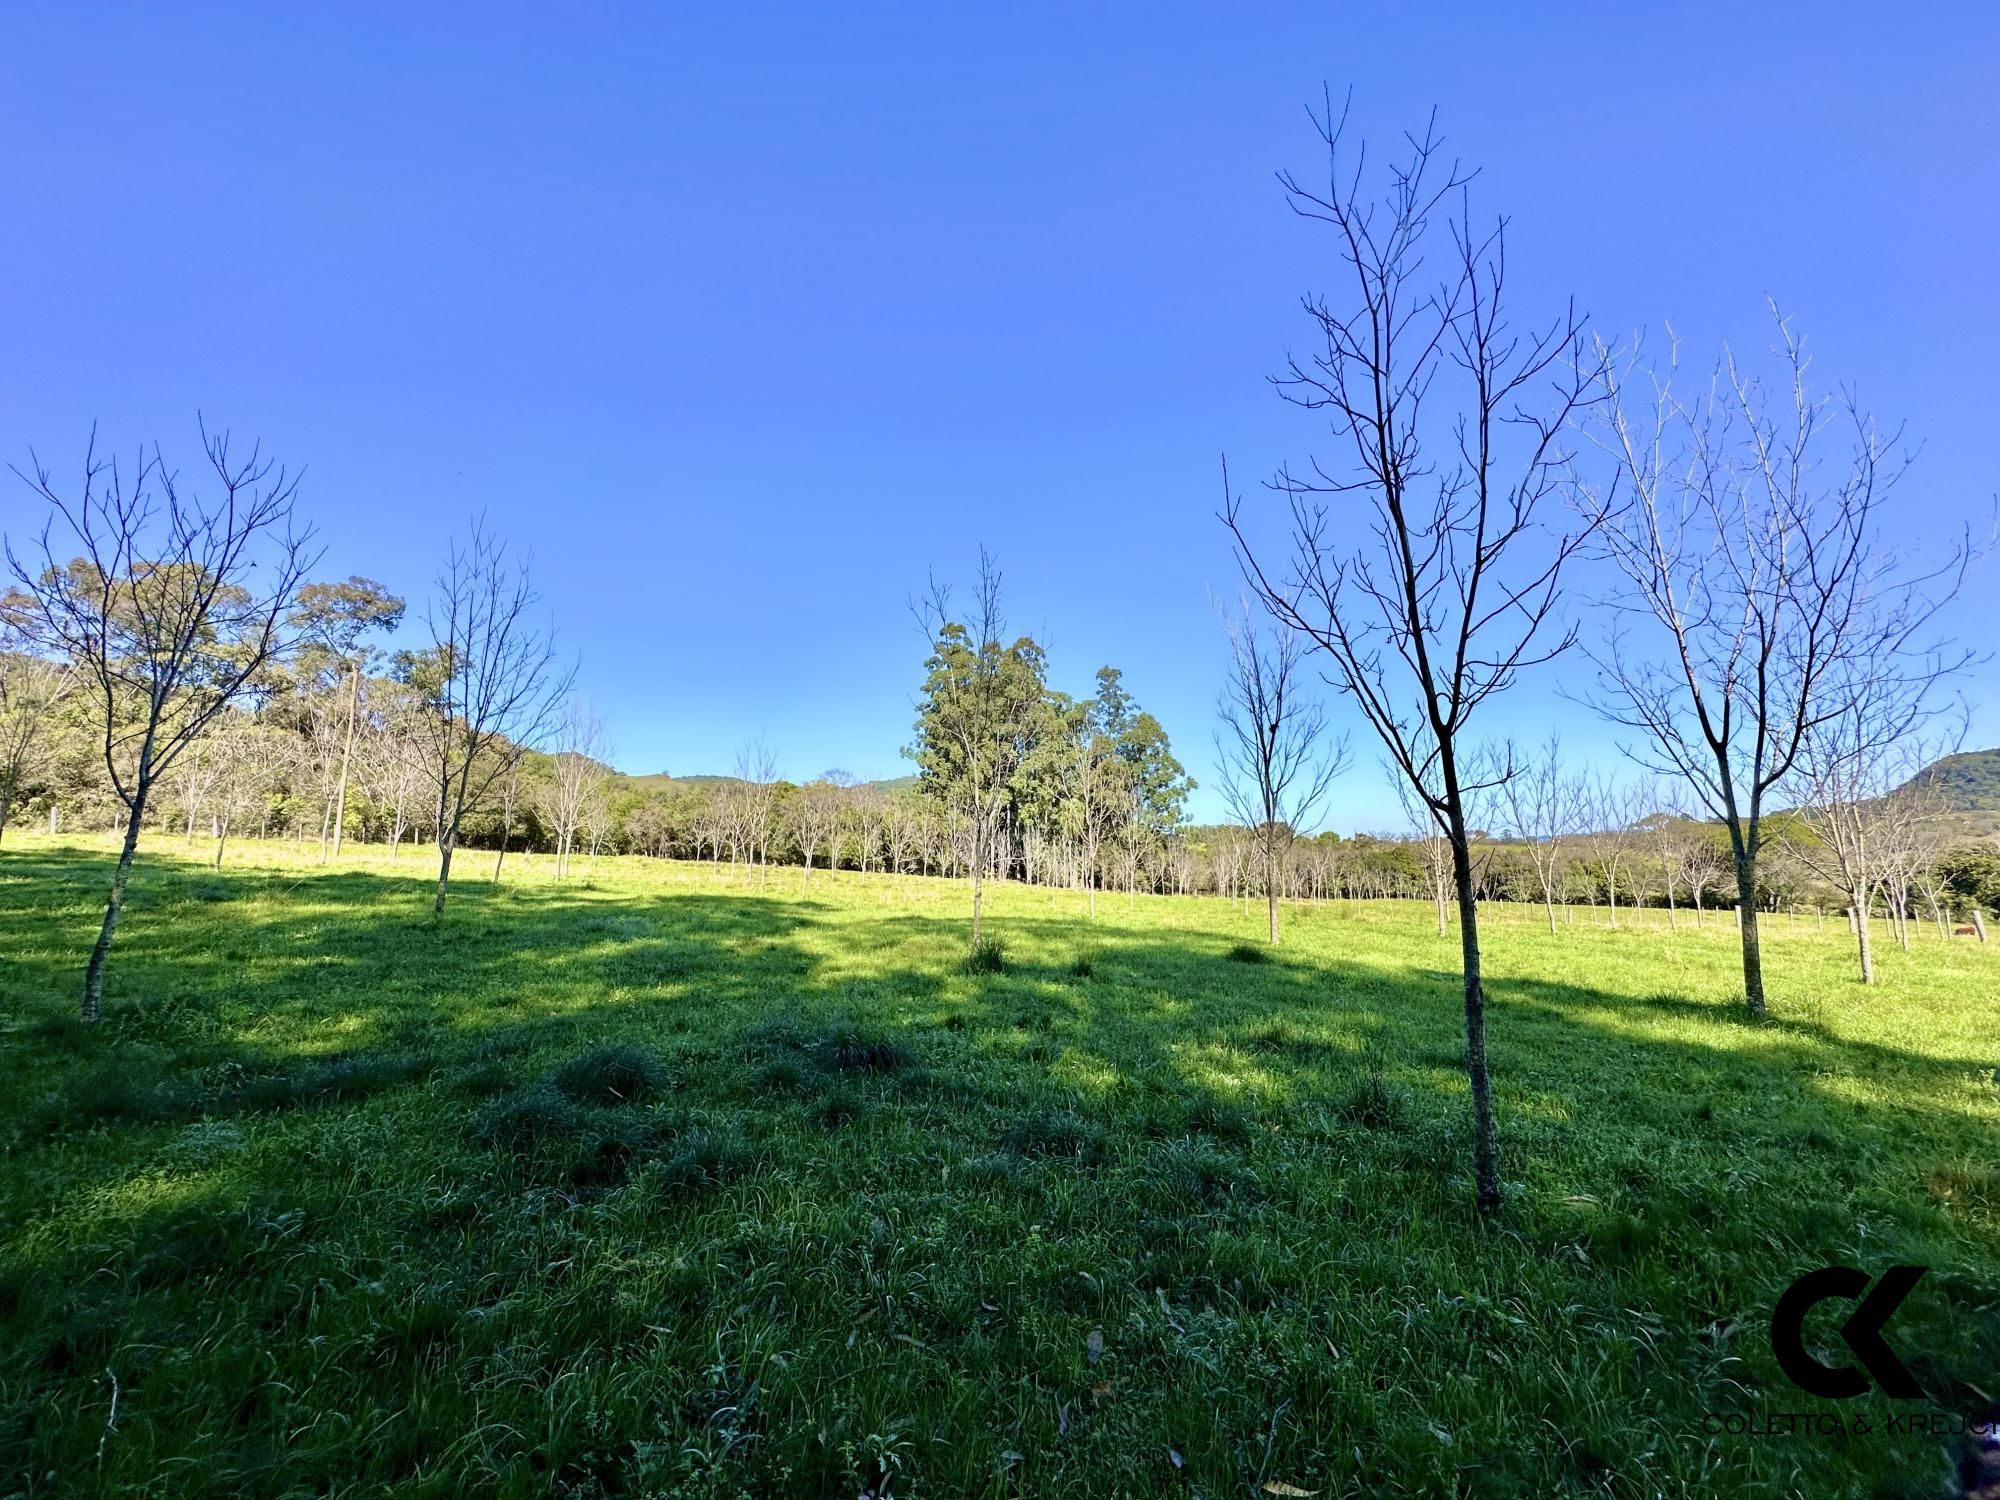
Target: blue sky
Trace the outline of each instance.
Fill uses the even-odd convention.
[[[1356,127],[1379,140],[1438,111],[1452,149],[1483,169],[1478,204],[1512,215],[1512,285],[1524,315],[1571,295],[1610,333],[1674,321],[1691,356],[1768,343],[1762,298],[1777,296],[1809,336],[1821,371],[1909,427],[1925,451],[1895,504],[1905,538],[1939,537],[1990,512],[2000,317],[2000,114],[1991,104],[2000,10],[1977,4],[1764,6],[1227,6],[9,7],[0,37],[0,450],[73,460],[93,422],[124,449],[156,436],[187,453],[197,408],[310,470],[304,495],[329,547],[322,574],[366,573],[419,597],[448,538],[481,509],[522,548],[629,771],[718,772],[760,732],[787,774],[900,775],[923,648],[904,604],[929,571],[965,578],[983,540],[1001,556],[1014,623],[1046,640],[1058,685],[1080,691],[1110,661],[1207,783],[1222,642],[1209,597],[1236,584],[1215,511],[1221,452],[1244,480],[1312,450],[1318,433],[1263,383],[1303,331],[1297,295],[1332,283],[1322,244],[1287,215],[1272,172],[1314,163],[1304,102],[1353,87]],[[1560,715],[1580,753],[1612,755],[1606,734],[1556,699],[1557,670],[1493,705],[1490,732],[1537,734]],[[1329,816],[1343,830],[1397,825],[1395,798],[1363,749]],[[1991,568],[1951,619],[1964,638],[1994,641]],[[35,512],[9,479],[0,524],[17,533]],[[1973,739],[2000,743],[2000,712],[1986,703]]]

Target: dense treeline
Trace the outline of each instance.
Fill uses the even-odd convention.
[[[460,844],[486,851],[621,853],[757,869],[773,865],[961,877],[967,858],[963,831],[917,778],[866,784],[835,770],[802,785],[773,777],[689,777],[623,775],[582,749],[525,750],[493,799],[468,815]],[[413,858],[434,839],[436,811],[409,725],[422,708],[408,656],[389,673],[349,675],[313,651],[272,670],[198,742],[169,776],[152,814],[153,831],[224,860],[230,837],[280,838],[332,856],[336,835]],[[1096,890],[1262,897],[1266,889],[1255,829],[1186,823],[1182,815],[1191,786],[1157,720],[1134,705],[1117,669],[1103,668],[1090,700],[1046,690],[1034,741],[1007,809],[994,873],[1033,883]],[[1581,831],[1559,842],[1553,867],[1556,907],[1658,907],[1692,918],[1736,904],[1726,838],[1716,826],[1657,812],[1624,829]],[[122,830],[124,809],[109,786],[82,693],[61,693],[27,754],[0,785],[10,825],[99,832]],[[1448,873],[1434,839],[1398,834],[1320,834],[1293,839],[1276,867],[1282,899],[1437,899]],[[2000,909],[2000,847],[1948,841],[1912,873],[1901,911],[1937,922],[1970,903]],[[1501,832],[1478,837],[1481,899],[1541,903],[1545,897],[1530,841]],[[1767,910],[1842,910],[1847,902],[1801,858],[1778,856],[1764,868],[1759,903]],[[22,697],[50,664],[12,652],[3,671]]]

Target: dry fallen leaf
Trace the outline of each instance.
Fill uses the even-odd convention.
[[[1264,1492],[1271,1495],[1285,1497],[1314,1497],[1319,1491],[1300,1488],[1284,1481],[1268,1480],[1261,1486]]]
[[[1102,1356],[1104,1345],[1104,1336],[1101,1329],[1095,1329],[1088,1335],[1086,1346],[1088,1362],[1094,1364],[1098,1362]]]
[[[1177,1469],[1184,1467],[1184,1459],[1178,1450],[1170,1448],[1168,1455],[1171,1463]]]

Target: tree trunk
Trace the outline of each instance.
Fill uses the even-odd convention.
[[[1857,939],[1861,981],[1865,985],[1874,983],[1874,966],[1872,950],[1872,938],[1868,919],[1867,896],[1866,892],[1849,892],[1852,912],[1857,920],[1851,923]]]
[[[971,943],[972,951],[976,954],[980,946],[983,909],[983,875],[985,859],[976,848],[970,863],[971,868],[972,908]]]
[[[1756,861],[1754,853],[1738,852],[1735,857],[1738,892],[1738,910],[1746,1006],[1752,1018],[1759,1021],[1766,1019],[1767,1012],[1761,966],[1756,900]]]
[[[1485,1038],[1484,998],[1477,921],[1477,899],[1468,844],[1461,831],[1453,840],[1453,866],[1460,920],[1466,1045],[1466,1062],[1473,1105],[1476,1206],[1481,1215],[1492,1215],[1501,1205],[1501,1193],[1496,1130]]]
[[[120,918],[129,875],[135,855],[142,820],[141,816],[146,789],[142,783],[136,794],[132,816],[127,819],[124,837],[100,931],[87,964],[81,1008],[81,1020],[87,1024],[94,1024],[101,1020],[104,971],[115,931]]]
[[[341,852],[345,801],[357,721],[360,672],[358,666],[351,669],[349,707],[334,806],[332,838],[332,857],[337,860]]]
[[[445,908],[446,896],[455,840],[451,838],[440,840],[440,865],[433,910],[434,917],[442,917]]]
[[[1279,942],[1278,900],[1276,880],[1275,852],[1267,847],[1265,860],[1266,872],[1268,916],[1268,938],[1270,946],[1277,946]]]
[[[0,837],[4,837],[4,832],[8,819],[13,798],[12,778],[10,777],[7,785],[0,788]]]

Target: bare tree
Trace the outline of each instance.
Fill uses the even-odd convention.
[[[1934,696],[1937,679],[1906,671],[1881,671],[1873,660],[1848,663],[1834,693],[1840,709],[1818,720],[1803,738],[1797,759],[1807,788],[1799,809],[1804,827],[1787,841],[1794,856],[1837,888],[1847,900],[1857,939],[1860,982],[1871,985],[1876,975],[1869,916],[1878,893],[1882,897],[1894,930],[1907,948],[1905,917],[1919,870],[1941,852],[1931,832],[1943,810],[1938,784],[1915,774],[1958,747],[1965,721],[1939,736],[1925,733],[1946,708]]]
[[[773,830],[777,785],[775,759],[761,735],[739,750],[736,761],[737,794],[736,811],[738,831],[746,859],[757,867],[759,888],[763,887],[768,861],[768,847]]]
[[[1617,929],[1619,878],[1643,833],[1642,821],[1647,811],[1645,790],[1602,775],[1586,792],[1589,821],[1594,825],[1590,841],[1605,883],[1610,927]]]
[[[1513,774],[1503,778],[1496,789],[1509,834],[1523,843],[1543,896],[1550,933],[1557,931],[1555,910],[1557,894],[1562,889],[1563,863],[1569,843],[1584,827],[1587,786],[1582,778],[1565,772],[1558,735],[1552,734],[1542,746],[1530,752],[1509,745],[1503,756],[1513,767]]]
[[[272,743],[273,732],[253,715],[231,711],[214,724],[203,740],[211,742],[218,773],[213,788],[211,827],[214,840],[212,868],[221,868],[227,838],[269,792],[284,764],[280,747]]]
[[[1305,637],[1288,629],[1265,634],[1246,600],[1235,617],[1224,616],[1229,648],[1228,676],[1218,703],[1217,760],[1224,798],[1234,820],[1249,831],[1265,871],[1269,944],[1279,944],[1279,868],[1300,829],[1309,827],[1349,758],[1346,737],[1331,735],[1323,706],[1306,693],[1304,664],[1309,648]]]
[[[550,778],[544,792],[543,803],[555,840],[554,876],[559,880],[567,877],[573,844],[590,800],[609,772],[604,762],[607,752],[601,720],[588,708],[573,701],[565,705],[557,722]]]
[[[801,893],[807,890],[816,855],[822,846],[827,848],[830,872],[837,859],[838,850],[834,843],[840,831],[845,809],[845,790],[832,778],[843,773],[829,771],[819,779],[801,788],[790,806],[792,830],[802,857]]]
[[[1860,662],[1877,674],[1933,676],[1942,666],[1919,636],[1963,574],[1970,548],[1960,545],[1941,568],[1912,575],[1877,541],[1877,515],[1906,467],[1894,434],[1884,435],[1850,394],[1831,401],[1810,389],[1805,351],[1785,320],[1776,318],[1784,383],[1774,391],[1727,352],[1705,389],[1690,396],[1676,390],[1677,358],[1648,370],[1635,352],[1621,370],[1599,344],[1607,374],[1599,441],[1613,467],[1613,481],[1584,501],[1628,587],[1606,602],[1617,619],[1603,646],[1593,648],[1602,713],[1644,736],[1640,759],[1657,773],[1682,778],[1729,838],[1738,903],[1745,1003],[1753,1019],[1767,1015],[1758,926],[1758,861],[1766,840],[1766,804],[1794,773],[1807,738],[1848,709]],[[1635,382],[1648,390],[1636,405],[1626,394]]]
[[[509,563],[505,543],[476,518],[465,543],[453,542],[435,581],[435,596],[425,612],[432,648],[411,665],[410,683],[423,694],[424,710],[415,719],[427,775],[435,794],[435,840],[440,856],[433,912],[443,915],[453,857],[464,820],[515,767],[524,751],[545,736],[571,687],[575,671],[557,663],[552,631],[537,626],[530,616],[537,602],[525,561]]]
[[[1471,175],[1443,162],[1433,127],[1389,173],[1383,201],[1365,195],[1365,152],[1350,166],[1341,151],[1341,121],[1330,110],[1314,119],[1327,152],[1327,187],[1311,191],[1288,174],[1281,179],[1294,212],[1328,229],[1353,297],[1345,306],[1307,297],[1317,345],[1276,380],[1285,398],[1326,416],[1348,455],[1331,469],[1316,458],[1305,476],[1282,469],[1272,485],[1290,501],[1289,569],[1266,567],[1224,475],[1225,513],[1247,581],[1281,625],[1305,635],[1332,660],[1334,683],[1350,696],[1451,847],[1460,917],[1467,1066],[1472,1097],[1477,1208],[1490,1213],[1501,1203],[1498,1150],[1488,1063],[1468,797],[1479,789],[1463,775],[1461,740],[1483,702],[1568,645],[1571,635],[1553,626],[1561,572],[1581,541],[1545,528],[1542,513],[1570,487],[1565,432],[1596,386],[1573,307],[1537,331],[1519,331],[1505,320],[1505,223],[1475,229],[1466,197]],[[1422,255],[1436,220],[1445,221],[1450,257],[1441,283]]]
[[[230,436],[199,429],[205,463],[217,487],[206,501],[165,462],[160,447],[140,451],[129,472],[99,454],[93,432],[76,492],[66,497],[36,457],[18,475],[54,510],[35,542],[32,564],[6,545],[10,567],[26,595],[25,614],[37,639],[70,662],[94,695],[104,761],[114,791],[126,812],[124,836],[98,936],[86,968],[81,1011],[86,1023],[101,1016],[104,968],[118,923],[147,805],[156,781],[287,643],[283,621],[312,562],[311,531],[293,528],[298,478],[254,447],[245,458],[232,454]]]

